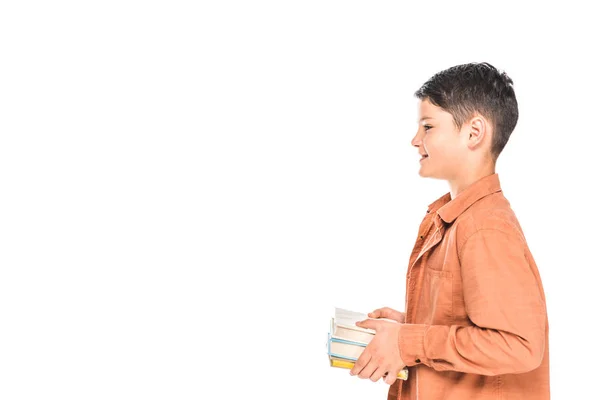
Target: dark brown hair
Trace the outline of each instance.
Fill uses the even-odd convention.
[[[450,113],[454,119],[455,126],[460,129],[465,122],[477,113],[486,118],[492,125],[493,134],[491,152],[495,162],[506,144],[517,123],[518,117],[518,106],[513,87],[513,81],[506,73],[497,69],[487,62],[457,65],[442,71],[434,75],[417,90],[414,95],[421,100],[426,100]]]

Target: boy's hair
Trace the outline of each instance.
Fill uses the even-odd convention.
[[[491,152],[494,163],[508,141],[517,123],[518,117],[518,106],[513,87],[513,81],[505,72],[501,72],[487,62],[458,65],[439,72],[429,79],[414,95],[421,100],[426,100],[448,112],[453,116],[455,126],[460,129],[465,122],[477,113],[485,117],[492,125],[493,135],[492,139]]]

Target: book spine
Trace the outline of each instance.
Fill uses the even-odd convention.
[[[367,345],[366,343],[353,341],[345,339],[343,339],[332,337],[330,336],[329,338],[330,342],[337,342],[342,343],[359,346],[362,347],[366,347]]]

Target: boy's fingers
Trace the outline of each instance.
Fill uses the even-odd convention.
[[[380,380],[381,378],[386,376],[386,373],[384,368],[383,367],[379,367],[373,372],[369,378],[371,381],[376,382]]]
[[[384,307],[373,311],[368,316],[375,319],[382,318],[390,319],[396,321],[400,323],[405,323],[405,317],[406,319],[405,313],[398,311],[388,307]]]
[[[395,374],[388,372],[386,375],[384,380],[386,384],[390,385],[394,384],[397,378],[398,373]]]
[[[374,310],[371,314],[370,312],[369,317],[374,318],[391,318],[392,310],[387,307],[383,307],[385,308],[381,308]]]
[[[372,329],[378,331],[381,326],[382,321],[378,321],[370,319],[366,319],[368,320],[359,321],[355,323],[355,325],[363,328]]]
[[[363,351],[363,352],[359,357],[354,366],[350,371],[350,375],[355,375],[359,374],[368,363],[370,360],[370,354],[367,353]]]
[[[384,316],[384,309],[380,308],[381,309],[377,309],[367,315],[370,317],[373,318],[379,318]]]

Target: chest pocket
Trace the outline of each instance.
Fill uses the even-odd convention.
[[[419,307],[421,323],[433,325],[448,325],[453,323],[453,291],[452,272],[436,270],[426,267],[424,273]]]

